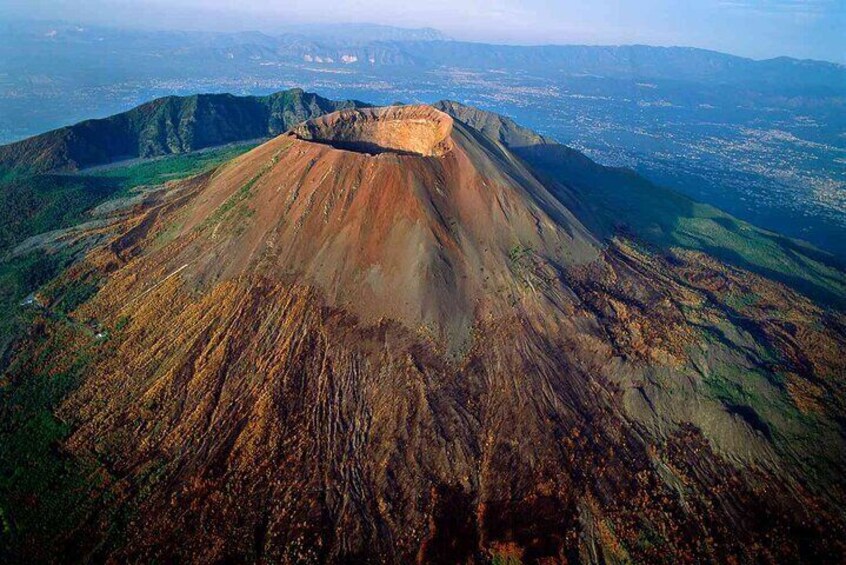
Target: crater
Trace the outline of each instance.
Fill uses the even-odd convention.
[[[291,131],[293,135],[302,140],[329,145],[338,149],[373,155],[384,153],[423,156],[438,156],[448,152],[451,146],[450,137],[453,125],[452,117],[430,106],[414,105],[342,110],[296,125]]]

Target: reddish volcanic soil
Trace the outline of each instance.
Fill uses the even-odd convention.
[[[830,422],[844,395],[827,375],[844,374],[842,327],[811,303],[777,284],[688,251],[655,256],[627,239],[598,240],[503,144],[430,106],[346,110],[303,124],[206,175],[184,182],[128,220],[123,234],[94,252],[66,277],[102,280],[102,289],[72,317],[112,329],[108,355],[93,359],[89,377],[59,410],[74,431],[65,447],[79,459],[102,462],[111,506],[126,515],[119,539],[96,519],[66,542],[82,554],[98,550],[114,561],[397,562],[483,562],[510,557],[530,562],[682,562],[748,560],[843,559],[842,437],[829,429],[799,457],[782,439],[812,437],[808,422]],[[713,382],[729,370],[742,371],[773,407],[790,402],[793,418],[766,425],[752,408],[728,402]],[[761,368],[751,359],[767,349],[790,352],[789,358]],[[728,307],[728,297],[752,291],[761,300],[741,311]],[[785,386],[760,376],[788,375]],[[805,481],[811,467],[823,483]],[[801,399],[802,413],[787,394]]]
[[[425,327],[457,349],[468,340],[474,320],[507,308],[524,282],[514,277],[515,256],[529,249],[553,270],[595,259],[599,252],[595,241],[578,221],[503,147],[480,142],[480,137],[432,107],[416,106],[344,111],[309,122],[247,154],[219,171],[186,214],[180,233],[191,241],[147,261],[144,266],[170,272],[188,264],[181,276],[200,284],[257,274],[275,281],[298,282],[319,287],[331,305],[344,307],[370,323],[383,318],[401,321],[411,328]],[[216,218],[221,206],[250,212]],[[347,149],[333,147],[340,138]]]

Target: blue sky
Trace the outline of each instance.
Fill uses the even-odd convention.
[[[274,27],[284,23],[338,22],[367,22],[410,27],[435,27],[456,39],[517,44],[559,43],[684,45],[708,48],[758,58],[786,55],[846,63],[846,0],[397,0],[284,0],[278,1],[252,0],[4,0],[0,4],[0,17],[27,15],[39,18],[60,18],[83,22],[169,28],[234,30],[255,29],[272,32]]]

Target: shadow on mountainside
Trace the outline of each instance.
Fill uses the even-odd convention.
[[[709,205],[699,203],[673,190],[656,185],[631,170],[601,166],[575,150],[556,143],[511,148],[514,152],[532,166],[541,179],[579,218],[585,225],[607,238],[622,230],[634,233],[639,239],[663,249],[678,247],[704,252],[730,264],[780,282],[812,298],[839,309],[846,309],[846,268],[837,258],[806,243],[769,232],[737,219]]]

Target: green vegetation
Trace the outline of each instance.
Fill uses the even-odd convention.
[[[88,211],[109,200],[129,195],[135,189],[142,186],[153,186],[204,172],[253,148],[256,144],[241,144],[181,155],[172,155],[153,160],[131,162],[71,175],[52,174],[25,176],[6,174],[6,182],[0,182],[0,360],[16,336],[29,322],[29,311],[38,306],[21,304],[25,298],[60,273],[83,250],[66,248],[51,253],[39,250],[20,256],[11,255],[11,250],[27,238],[48,231],[69,228],[89,220]],[[57,310],[67,313],[92,296],[97,290],[97,281],[77,281],[65,287]]]
[[[713,365],[711,372],[704,381],[709,396],[721,402],[728,412],[745,421],[750,427],[773,441],[774,445],[783,453],[792,457],[798,446],[810,453],[823,448],[826,442],[825,438],[838,433],[822,421],[817,415],[800,411],[785,392],[781,382],[773,382],[773,378],[754,370],[745,369],[733,363],[722,363]]]
[[[365,105],[355,101],[332,101],[297,88],[264,96],[234,96],[230,94],[203,94],[183,97],[172,96],[156,99],[125,112],[102,119],[89,120],[0,147],[0,179],[16,174],[27,175],[89,167],[105,164],[124,158],[148,158],[165,155],[189,153],[205,148],[269,137],[280,134],[296,123],[343,108]]]
[[[119,166],[110,166],[83,172],[78,174],[88,178],[109,179],[115,181],[122,190],[126,191],[139,186],[155,186],[171,180],[179,179],[198,174],[229,160],[255,147],[257,143],[247,143],[228,146],[186,154],[174,155],[136,162]]]
[[[70,175],[57,175],[49,174],[15,178],[0,185],[0,256],[28,237],[44,232],[71,227],[86,220],[86,212],[109,199],[128,195],[136,187],[160,185],[170,180],[185,178],[205,171],[235,157],[252,148],[256,144],[243,144],[235,146],[222,147],[193,154],[175,155],[148,161],[143,161]]]
[[[258,172],[237,191],[224,201],[203,223],[201,227],[207,227],[221,221],[227,214],[238,206],[238,211],[238,216],[247,218],[253,215],[254,211],[245,206],[239,206],[251,196],[253,187],[259,179],[263,176],[278,162],[279,154],[287,148],[285,148],[276,153]],[[238,227],[243,230],[243,225]]]
[[[61,448],[72,428],[55,416],[56,407],[85,379],[87,366],[98,356],[108,352],[109,340],[97,340],[91,330],[64,317],[98,291],[97,279],[55,279],[84,250],[74,247],[50,253],[40,250],[16,257],[8,252],[27,237],[49,230],[71,227],[85,221],[88,210],[112,198],[124,196],[137,186],[152,185],[202,172],[249,149],[249,145],[216,149],[193,155],[181,155],[73,175],[41,175],[25,178],[16,178],[0,186],[4,209],[0,214],[0,250],[5,256],[0,265],[0,358],[25,327],[41,327],[32,346],[16,355],[14,365],[8,367],[0,384],[0,562],[18,562],[21,555],[56,559],[61,535],[76,530],[108,494],[102,483],[109,476],[98,462],[82,462],[64,453]],[[48,312],[30,295],[40,287],[51,298],[52,310]],[[127,325],[128,318],[117,321],[116,331]]]
[[[846,279],[843,265],[831,255],[808,244],[769,232],[737,219],[709,205],[698,203],[675,191],[658,186],[631,171],[602,167],[576,151],[560,145],[541,145],[514,150],[552,181],[562,181],[558,196],[579,216],[583,222],[597,231],[609,235],[621,230],[659,248],[679,247],[705,252],[721,260],[786,284],[816,300],[846,308]]]
[[[27,310],[36,306],[21,304],[25,298],[57,275],[84,250],[67,248],[51,253],[39,250],[20,256],[11,255],[11,250],[27,238],[48,231],[68,228],[87,221],[89,210],[109,200],[129,195],[137,187],[158,185],[170,180],[185,178],[208,170],[252,148],[254,143],[213,149],[192,154],[174,155],[152,160],[128,163],[71,175],[40,175],[13,178],[0,184],[0,359],[18,333],[29,323]],[[86,300],[97,290],[96,281],[79,281],[65,289],[61,302],[57,307],[61,312],[69,312]]]
[[[41,175],[33,177],[19,178],[0,185],[0,256],[28,237],[44,232],[66,228],[84,221],[86,211],[103,201],[119,193],[122,188],[119,184],[92,177],[75,177],[55,175]]]
[[[63,288],[58,300],[52,299],[51,302],[55,302],[53,307],[56,312],[64,315],[68,315],[95,295],[100,285],[100,281],[95,279],[90,278],[85,280],[78,280],[68,281],[62,285]]]
[[[152,186],[204,172],[252,148],[254,143],[216,148],[191,154],[173,155],[153,160],[138,161],[70,175],[49,174],[29,176],[6,175],[6,182],[0,182],[0,360],[16,335],[29,323],[28,311],[38,306],[22,304],[26,297],[60,273],[83,250],[67,248],[50,253],[40,250],[19,256],[11,254],[12,249],[27,238],[44,232],[72,227],[89,220],[88,211],[109,200],[129,195],[133,189],[142,186]],[[66,288],[57,309],[67,313],[89,298],[97,289],[96,281],[78,281]]]
[[[251,193],[251,189],[258,177],[254,177],[243,186],[236,192],[226,199],[204,223],[204,225],[210,225],[218,223],[224,216],[239,204],[248,199]]]
[[[45,330],[30,349],[24,350],[7,372],[11,380],[0,387],[0,513],[5,521],[0,540],[0,561],[17,563],[21,554],[55,559],[61,546],[56,543],[57,533],[73,531],[98,505],[98,499],[105,474],[95,462],[87,463],[74,459],[62,452],[60,445],[70,434],[70,427],[54,415],[59,403],[83,381],[86,367],[100,352],[101,345],[91,336],[84,335],[80,341],[80,329],[62,320],[48,321],[42,318],[36,322]]]
[[[22,257],[13,258],[6,261],[0,261],[0,322],[0,359],[16,335],[31,322],[29,312],[38,306],[23,304],[28,295],[54,277],[67,265],[71,258],[71,252],[48,254],[41,250]]]
[[[521,244],[517,244],[510,249],[508,256],[510,261],[512,265],[516,265],[520,263],[524,258],[528,258],[532,253],[533,250],[531,248],[525,247]]]
[[[130,320],[129,316],[124,315],[120,317],[117,321],[115,325],[115,331],[118,332],[124,328],[128,324]]]
[[[813,297],[846,306],[846,284],[841,267],[833,257],[803,242],[793,240],[755,227],[732,217],[710,206],[692,202],[689,215],[678,215],[673,225],[658,237],[653,238],[657,244],[674,245],[706,252],[724,261],[759,273],[770,278],[781,281]]]
[[[741,313],[746,308],[754,305],[760,298],[754,293],[740,293],[738,294],[728,294],[725,299],[725,304],[729,307]]]

